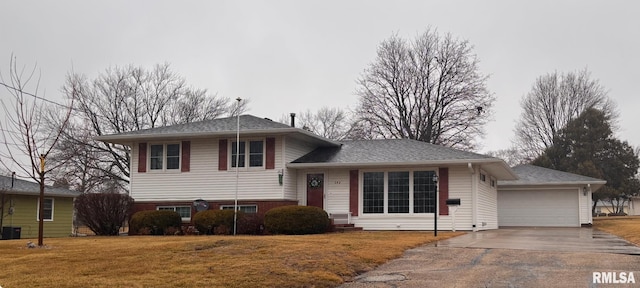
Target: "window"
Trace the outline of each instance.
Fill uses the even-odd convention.
[[[414,202],[413,200],[414,208],[414,213],[435,213],[435,203],[436,195],[435,197],[436,188],[437,184],[433,181],[435,173],[434,171],[414,171],[414,185],[413,189],[414,195]]]
[[[54,200],[53,198],[45,198],[43,204],[44,202],[43,209],[43,220],[46,221],[53,221]],[[39,213],[40,211],[39,202],[38,200],[37,213],[37,219],[35,220],[39,220]]]
[[[174,170],[180,168],[180,144],[151,144],[150,147],[150,170]]]
[[[388,213],[409,213],[409,172],[388,172]]]
[[[363,213],[384,213],[384,172],[365,172],[363,176]]]
[[[170,211],[174,211],[178,213],[184,222],[185,221],[190,221],[191,215],[191,206],[158,206],[157,209],[158,210]]]
[[[436,202],[436,192],[437,184],[433,180],[436,171],[392,171],[388,172],[363,172],[363,213],[368,214],[378,214],[382,213],[397,214],[420,213],[434,213]]]
[[[238,205],[238,211],[240,211],[249,214],[253,214],[257,213],[257,205]],[[220,208],[222,210],[232,210],[234,209],[234,205],[221,205]]]
[[[245,141],[239,141],[239,153],[237,153],[237,142],[233,141],[231,143],[231,167],[236,167],[236,157],[238,157],[239,167],[263,167],[264,159],[264,141],[260,140],[254,141],[248,141],[249,145],[247,146]],[[250,157],[246,157],[247,154]]]

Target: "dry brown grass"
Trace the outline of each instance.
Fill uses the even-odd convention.
[[[436,239],[429,232],[355,232],[318,235],[294,236],[154,236],[94,237],[45,239],[46,248],[26,249],[26,240],[10,240],[0,241],[0,266],[3,270],[0,276],[0,285],[4,287],[254,287],[332,287],[353,276],[399,256],[407,249],[436,240],[448,238],[463,233],[443,233]]]
[[[619,236],[636,245],[640,247],[640,216],[627,216],[625,217],[610,217],[594,218],[594,227],[612,234]]]

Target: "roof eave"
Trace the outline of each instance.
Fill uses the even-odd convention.
[[[516,175],[511,171],[503,160],[495,158],[488,158],[486,159],[469,159],[435,160],[424,161],[406,162],[355,162],[337,163],[333,162],[317,163],[287,163],[285,167],[292,168],[346,168],[353,167],[364,168],[387,167],[425,166],[450,165],[462,165],[470,163],[473,164],[503,164],[504,171],[513,179],[518,179]]]

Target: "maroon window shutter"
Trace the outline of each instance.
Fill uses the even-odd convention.
[[[266,138],[266,159],[265,168],[268,169],[274,169],[275,167],[275,138]]]
[[[142,173],[146,172],[146,168],[147,160],[146,162],[147,152],[147,143],[139,143],[138,154],[138,173]]]
[[[358,180],[359,175],[359,171],[357,170],[350,170],[349,195],[349,208],[352,215],[353,216],[358,216],[358,204],[359,200],[358,197],[359,193],[358,189],[359,185]]]
[[[449,215],[449,210],[447,204],[446,206],[446,201],[449,197],[449,187],[448,183],[449,181],[448,172],[448,168],[439,168],[439,178],[438,176],[439,184],[439,192],[440,196],[439,203],[439,215]]]
[[[225,139],[220,139],[219,142],[219,163],[218,170],[224,171],[227,170],[227,165],[228,161],[227,157],[228,151],[227,142],[229,142]]]
[[[182,144],[181,167],[181,172],[189,172],[190,170],[190,141],[182,141],[181,146]]]

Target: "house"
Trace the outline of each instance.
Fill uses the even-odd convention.
[[[264,213],[274,207],[286,205],[307,205],[321,207],[334,217],[368,230],[432,230],[437,209],[438,229],[479,230],[498,228],[498,181],[518,180],[517,175],[502,159],[408,139],[393,139],[346,141],[333,141],[299,128],[250,115],[243,115],[239,117],[239,143],[236,142],[238,118],[232,117],[149,129],[118,134],[99,136],[97,140],[131,146],[131,164],[130,195],[135,199],[134,210],[147,210],[152,209],[177,211],[187,224],[195,212],[194,205],[206,202],[208,209],[233,209],[235,198],[239,200],[239,209],[248,213]],[[446,205],[449,198],[460,205]]]
[[[628,215],[640,215],[640,196],[634,196],[630,197],[628,205],[629,206],[629,210]]]
[[[598,217],[599,216],[609,216],[607,215],[614,212],[611,201],[607,200],[598,200],[596,204],[595,212],[594,216]],[[629,205],[631,201],[629,198],[628,202],[622,203],[620,205],[621,209],[622,207],[622,212],[626,214],[630,214],[628,213],[630,212]],[[614,204],[613,206],[618,206],[614,200]],[[593,205],[593,200],[592,203]]]
[[[39,216],[39,195],[40,188],[38,183],[23,180],[5,176],[0,176],[0,205],[0,209],[2,217],[0,221],[3,228],[3,239],[30,238],[38,238]],[[43,237],[66,237],[72,234],[73,228],[74,199],[81,193],[62,188],[56,188],[45,186],[44,213],[44,232]]]
[[[572,227],[592,224],[591,201],[593,193],[604,185],[606,181],[594,178],[530,165],[519,165],[512,169],[518,176],[518,180],[499,180],[498,203],[498,221],[500,226],[551,226]]]

